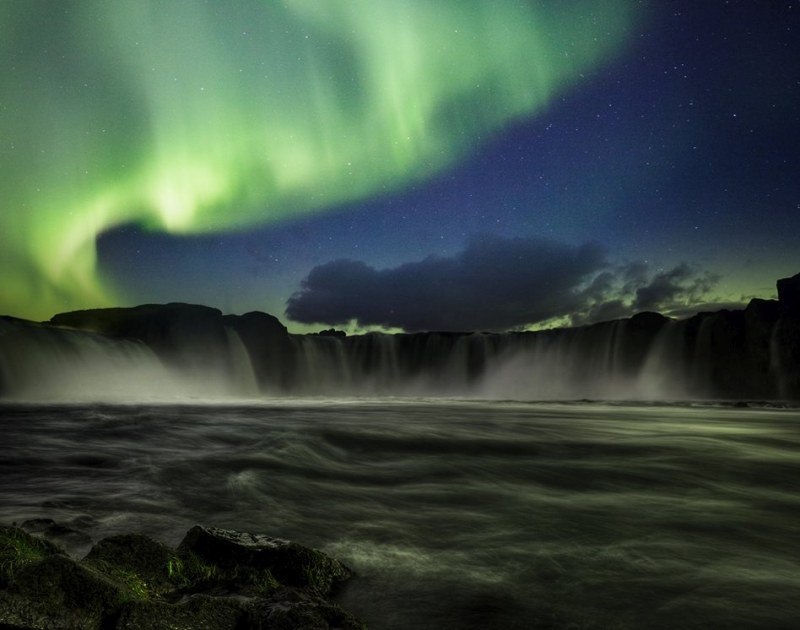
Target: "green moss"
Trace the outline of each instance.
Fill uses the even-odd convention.
[[[181,579],[184,574],[183,562],[180,557],[175,556],[167,561],[167,574],[170,579],[174,581]]]
[[[30,563],[40,560],[49,555],[61,553],[60,549],[48,541],[34,537],[23,530],[15,527],[9,527],[1,526],[0,531],[0,588],[10,583],[18,570]]]
[[[170,580],[176,587],[181,588],[197,584],[205,584],[215,580],[219,577],[219,571],[217,566],[206,562],[192,552],[183,552],[179,554],[173,554],[168,560],[166,566],[166,571]]]
[[[124,587],[126,593],[130,594],[130,597],[123,597],[124,602],[131,599],[146,600],[159,594],[138,573],[121,567],[117,567],[110,565],[106,565],[103,567],[97,567],[107,576]]]
[[[281,586],[280,582],[275,578],[270,570],[237,565],[232,567],[223,567],[206,561],[191,551],[185,550],[169,559],[166,566],[166,571],[171,581],[178,589],[213,587],[243,589],[251,591],[255,594],[265,594]]]
[[[121,582],[110,577],[95,568],[83,565],[63,555],[54,554],[27,564],[15,574],[13,584],[8,591],[37,604],[42,609],[57,617],[63,615],[77,615],[96,622],[101,618],[117,610],[121,602],[133,597]],[[55,624],[47,627],[84,627],[71,624],[61,625]]]
[[[169,598],[174,593],[197,589],[210,588],[223,578],[216,566],[204,562],[194,554],[179,554],[172,553],[161,568],[156,571],[141,570],[128,564],[117,564],[113,561],[93,559],[88,563],[97,570],[122,586],[129,595],[128,600],[150,600],[165,597]]]
[[[280,583],[268,569],[256,569],[248,567],[237,567],[230,576],[230,581],[242,587],[251,589],[254,593],[264,595],[280,587]]]
[[[175,585],[169,577],[166,565],[169,559],[174,556],[174,552],[160,542],[139,534],[125,534],[106,538],[97,543],[87,555],[84,562],[90,566],[94,566],[114,579],[124,584],[135,597],[152,597],[175,591]]]
[[[307,585],[313,588],[325,591],[327,590],[329,585],[327,580],[323,580],[323,576],[321,576],[319,571],[313,566],[306,565],[302,567],[303,574]]]
[[[281,585],[268,569],[267,571],[262,571],[260,576],[253,580],[253,585],[258,593],[265,594],[280,587]]]
[[[342,564],[315,550],[307,549],[298,553],[302,577],[302,586],[308,587],[323,593],[329,593],[336,581],[349,577],[350,573]]]
[[[277,583],[269,572],[251,570],[247,568],[223,569],[214,564],[206,562],[194,553],[186,551],[180,553],[170,552],[161,564],[135,563],[127,556],[120,557],[107,552],[117,549],[107,549],[102,558],[97,553],[85,563],[120,585],[128,596],[127,600],[137,600],[141,601],[164,598],[171,599],[177,594],[193,591],[214,590],[236,585],[250,586],[258,592],[272,589]]]

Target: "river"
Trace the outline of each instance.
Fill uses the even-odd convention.
[[[341,593],[340,602],[375,629],[572,628],[795,628],[800,611],[800,409],[694,404],[533,403],[418,399],[305,400],[277,399],[257,403],[193,405],[4,404],[0,408],[0,521],[7,523],[41,516],[81,528],[94,539],[137,530],[175,546],[194,523],[270,534],[320,548],[351,566],[359,575]]]

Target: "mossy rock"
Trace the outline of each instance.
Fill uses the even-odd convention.
[[[187,534],[178,549],[179,553],[192,553],[203,561],[220,568],[225,573],[234,568],[269,572],[281,585],[310,589],[327,595],[336,584],[351,577],[352,571],[340,562],[319,551],[293,542],[267,536],[214,528],[195,526]]]
[[[53,555],[63,554],[62,550],[50,541],[35,537],[17,527],[0,526],[0,588],[6,587],[10,582],[17,571],[27,564],[38,561],[48,556]]]
[[[13,527],[0,527],[0,630],[103,630],[122,627],[127,630],[167,629],[220,630],[324,628],[363,629],[362,623],[324,597],[336,583],[352,575],[348,568],[323,553],[288,541],[226,530],[195,527],[187,535],[177,552],[146,536],[134,534],[109,537],[96,544],[81,563],[66,556],[58,546]]]
[[[146,536],[138,534],[126,534],[106,538],[94,545],[85,558],[83,563],[94,567],[115,579],[124,583],[140,598],[146,598],[168,594],[184,586],[177,577],[174,570],[177,560],[175,552],[165,545]]]
[[[0,628],[8,630],[98,630],[103,627],[97,616],[93,615],[85,615],[82,611],[78,611],[55,607],[47,603],[5,591],[0,591]]]
[[[49,555],[42,559],[25,565],[15,572],[6,594],[9,607],[13,614],[8,616],[0,610],[0,623],[21,625],[15,619],[29,619],[28,625],[21,627],[42,628],[58,627],[67,628],[100,628],[104,619],[115,612],[130,595],[123,587],[105,576],[62,555]]]
[[[173,604],[155,600],[130,602],[124,605],[116,625],[116,630],[234,630],[246,628],[242,623],[245,612],[243,603],[237,599],[195,595],[177,604]]]

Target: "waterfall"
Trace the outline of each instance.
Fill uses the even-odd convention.
[[[78,331],[52,329],[44,326],[34,327],[0,319],[0,382],[3,386],[3,394],[11,398],[44,400],[84,400],[89,399],[122,400],[140,395],[145,398],[150,394],[163,391],[170,379],[168,371],[151,350],[141,342],[122,340],[111,340],[96,334]]]
[[[636,382],[635,389],[639,397],[650,400],[679,399],[689,398],[690,394],[685,376],[686,360],[687,325],[686,321],[671,321],[666,324],[658,334],[648,355]]]
[[[83,401],[97,400],[112,401],[145,400],[164,401],[202,399],[257,394],[258,388],[246,350],[235,331],[228,331],[228,356],[222,358],[229,369],[220,369],[218,365],[197,365],[187,372],[166,364],[145,343],[136,340],[112,339],[95,333],[22,323],[0,318],[0,391],[6,398],[24,400]]]
[[[293,342],[296,352],[296,371],[293,381],[293,393],[308,395],[346,395],[356,393],[352,391],[351,369],[342,344],[336,338],[320,336],[303,336],[293,338]]]
[[[657,397],[676,390],[657,380],[656,373],[668,374],[670,362],[677,359],[665,351],[683,344],[682,330],[671,328],[666,332],[643,374],[642,361],[635,354],[650,355],[629,340],[627,320],[621,320],[583,328],[527,333],[492,334],[482,333],[465,334],[431,333],[388,335],[374,333],[355,337],[301,336],[292,338],[298,355],[293,393],[332,395],[439,395],[502,399],[534,399],[615,398],[627,399]]]
[[[229,376],[227,385],[230,392],[247,396],[254,396],[259,393],[259,389],[253,366],[247,350],[238,333],[230,327],[225,326],[224,328],[228,344],[228,349],[230,368]]]
[[[0,396],[13,399],[56,400],[199,400],[261,396],[450,396],[495,399],[540,400],[606,399],[674,400],[698,398],[800,398],[800,319],[786,316],[779,306],[762,300],[741,311],[706,312],[685,320],[671,320],[651,312],[630,318],[575,328],[509,333],[428,333],[344,335],[289,335],[276,319],[262,314],[223,317],[211,308],[179,305],[147,306],[134,309],[63,316],[84,326],[80,330],[0,317]],[[101,328],[112,337],[90,332]],[[113,327],[123,321],[122,333]]]
[[[378,395],[392,393],[402,381],[401,370],[396,341],[393,336],[379,333],[372,333],[361,336],[351,337],[342,347],[348,346],[346,353],[351,357],[348,361],[351,384],[360,383],[360,392]]]
[[[490,355],[481,386],[481,393],[488,398],[555,400],[582,398],[620,398],[627,399],[640,397],[635,383],[636,369],[628,364],[625,345],[627,321],[621,320],[580,329],[570,329],[537,333],[520,333],[499,346],[498,351]]]

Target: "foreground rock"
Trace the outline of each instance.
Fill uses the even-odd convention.
[[[158,630],[163,629],[209,630],[276,629],[364,629],[364,625],[329,599],[330,594],[352,574],[346,566],[321,552],[287,541],[254,534],[196,526],[190,530],[176,551],[148,537],[136,534],[114,536],[98,542],[82,561],[73,560],[52,542],[34,536],[20,528],[0,526],[0,628],[17,630],[88,629]]]

